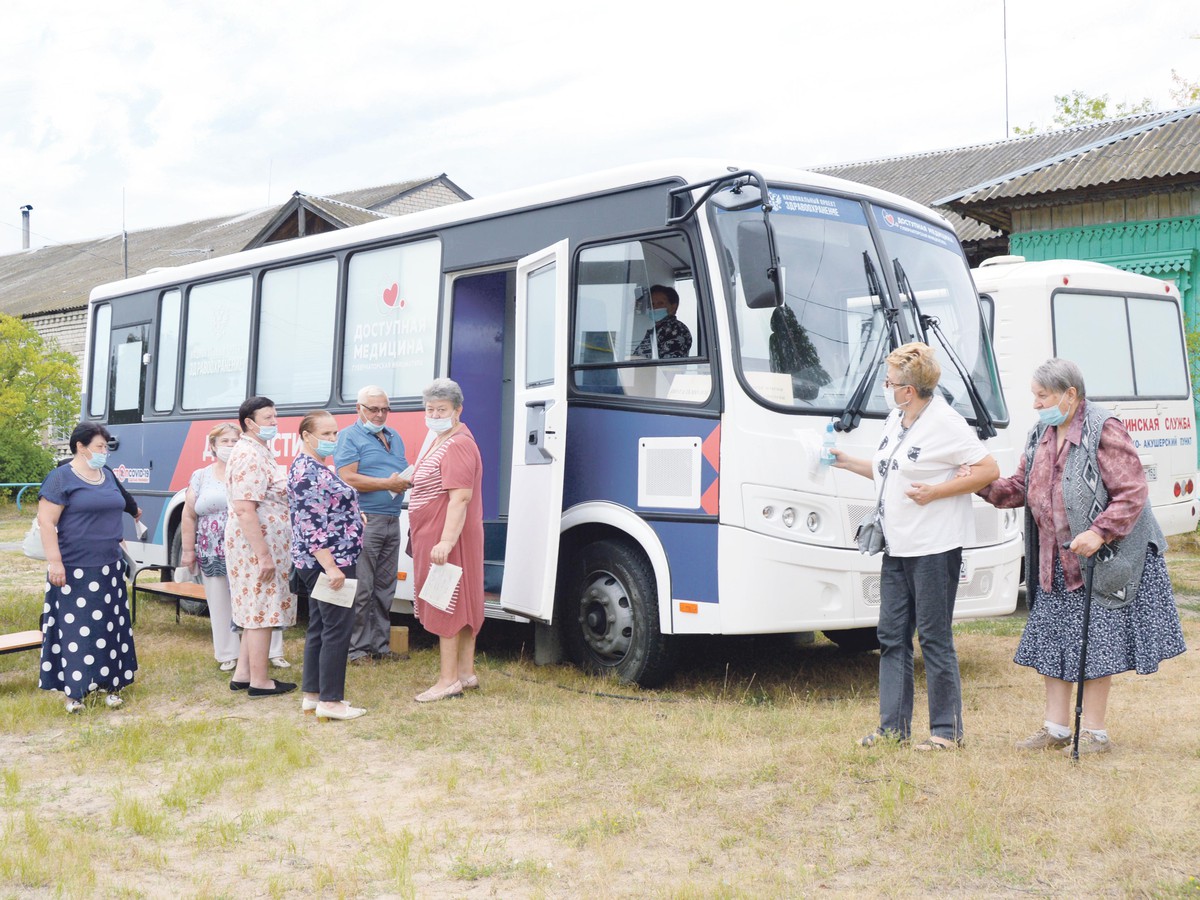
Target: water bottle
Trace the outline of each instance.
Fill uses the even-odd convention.
[[[831,465],[837,460],[832,451],[836,446],[836,440],[834,423],[831,420],[826,426],[822,442],[822,449],[820,457],[820,461],[821,465]]]

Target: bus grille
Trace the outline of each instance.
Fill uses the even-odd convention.
[[[879,575],[863,575],[861,578],[861,585],[863,600],[866,605],[870,607],[879,607],[881,602],[881,579]]]

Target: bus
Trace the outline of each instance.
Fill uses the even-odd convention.
[[[887,408],[881,388],[887,351],[924,333],[917,297],[940,297],[944,396],[986,435],[1007,424],[1007,413],[980,305],[961,246],[945,221],[924,207],[873,188],[788,168],[744,168],[711,161],[683,160],[626,167],[246,251],[98,286],[90,298],[83,414],[112,430],[111,464],[144,509],[145,541],[126,535],[138,564],[167,566],[179,560],[181,501],[191,472],[208,462],[204,435],[251,394],[270,397],[280,413],[280,435],[271,445],[282,465],[297,452],[296,424],[311,408],[329,409],[343,427],[353,421],[356,392],[369,383],[384,387],[411,460],[425,437],[420,392],[435,377],[448,376],[463,386],[464,415],[483,453],[487,615],[534,623],[535,658],[542,663],[568,657],[586,670],[651,687],[670,677],[682,636],[824,632],[846,648],[871,645],[879,613],[879,560],[857,552],[855,526],[874,506],[870,482],[820,464],[822,435],[833,420],[843,449],[866,456],[877,446]],[[1015,609],[1021,547],[1015,517],[976,501],[975,533],[966,538],[957,613],[961,617],[1000,615]],[[691,344],[664,352],[653,339],[651,287],[673,287]],[[393,614],[411,614],[411,560],[402,555]],[[994,445],[992,453],[1012,463],[1012,449]]]
[[[1148,484],[1150,503],[1165,535],[1195,531],[1198,517],[1196,426],[1181,299],[1174,283],[1095,262],[1072,260],[1027,261],[1021,256],[1001,256],[984,261],[972,274],[991,324],[1001,381],[1011,406],[1011,425],[1014,436],[1025,435],[1038,420],[1029,392],[1032,369],[1054,356],[1075,360],[1084,374],[1088,398],[1108,407],[1119,417],[1135,443]]]

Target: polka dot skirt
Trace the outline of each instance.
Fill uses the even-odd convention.
[[[61,588],[46,583],[41,629],[44,636],[38,686],[44,690],[60,691],[70,698],[79,699],[96,690],[115,692],[133,681],[138,668],[128,608],[123,561],[107,565],[92,567],[66,567],[66,582]]]

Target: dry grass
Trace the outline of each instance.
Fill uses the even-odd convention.
[[[1010,743],[1038,726],[1042,693],[1037,677],[1010,664],[1020,620],[991,620],[958,626],[970,746],[962,753],[927,756],[897,747],[863,751],[854,744],[876,721],[876,656],[845,656],[825,641],[804,648],[782,640],[697,641],[687,649],[687,668],[666,691],[648,692],[589,679],[566,667],[535,668],[526,661],[523,630],[489,624],[483,635],[482,691],[464,700],[419,707],[410,698],[431,681],[437,663],[431,649],[417,649],[410,661],[350,668],[349,696],[371,710],[357,722],[320,724],[300,716],[295,697],[255,701],[230,693],[212,661],[207,620],[188,617],[177,627],[171,606],[150,602],[139,610],[137,645],[142,668],[122,710],[93,709],[68,719],[55,698],[36,689],[35,656],[0,656],[0,895],[66,896],[627,897],[695,898],[830,895],[1076,895],[1181,896],[1197,893],[1200,783],[1200,721],[1194,653],[1166,663],[1155,677],[1120,676],[1113,693],[1110,721],[1116,752],[1076,765],[1058,755],[1017,756]],[[33,628],[40,608],[39,569],[0,552],[0,624]],[[1191,542],[1171,560],[1180,590],[1200,595],[1200,547]],[[1193,647],[1200,642],[1200,620],[1189,614],[1184,628]],[[288,656],[300,662],[302,634],[288,633]]]

